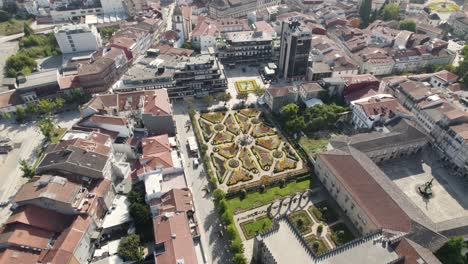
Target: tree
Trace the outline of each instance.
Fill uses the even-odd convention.
[[[6,118],[6,119],[11,121],[12,120],[12,116],[11,113],[7,112],[3,112],[3,117]]]
[[[230,249],[235,253],[242,253],[244,252],[244,248],[241,240],[240,239],[236,239],[231,242]]]
[[[18,53],[18,54],[10,56],[7,60],[5,66],[5,73],[7,77],[14,78],[20,75],[26,75],[31,73],[36,68],[37,64],[33,59],[26,55],[22,53]]]
[[[247,264],[247,260],[246,259],[242,253],[237,253],[233,256],[232,261],[235,264]]]
[[[254,91],[254,94],[258,96],[258,97],[262,96],[265,92],[265,89],[263,87],[257,86]]]
[[[416,31],[416,24],[414,20],[410,19],[406,19],[401,21],[400,21],[398,25],[398,29],[402,30],[406,30],[414,32]]]
[[[282,107],[280,112],[283,119],[285,120],[289,120],[295,118],[297,115],[299,110],[299,106],[293,102]]]
[[[31,178],[35,176],[36,172],[34,166],[30,165],[27,161],[22,159],[21,161],[20,159],[20,168],[23,173],[23,177],[31,179]]]
[[[26,105],[26,110],[25,108],[26,113],[31,114],[36,114],[38,110],[37,106],[35,106],[37,105],[31,102],[28,102]]]
[[[303,116],[296,116],[294,119],[286,121],[285,125],[287,129],[291,131],[292,132],[298,132],[306,128],[306,124]]]
[[[217,189],[213,192],[213,196],[215,200],[217,203],[224,199],[225,198],[225,194],[221,189]]]
[[[220,93],[218,96],[218,100],[221,101],[225,102],[229,101],[232,97],[230,93],[228,92],[224,92],[226,93]]]
[[[50,116],[48,115],[47,115],[42,118],[42,119],[38,121],[37,125],[45,138],[48,143],[51,139],[52,138],[55,127]]]
[[[227,203],[225,199],[221,200],[218,204],[218,208],[217,206],[218,212],[219,214],[223,214],[227,209],[228,211],[228,207]]]
[[[435,254],[440,261],[445,264],[461,264],[465,263],[464,258],[462,254],[462,250],[464,247],[464,242],[463,237],[459,236],[455,237],[453,237],[443,246],[438,250]]]
[[[192,47],[190,43],[188,42],[184,42],[181,47],[181,48],[188,49],[192,49]]]
[[[213,96],[209,95],[206,96],[202,98],[202,99],[205,105],[208,105],[212,103],[214,99]]]
[[[460,78],[459,81],[464,84],[465,87],[468,87],[468,44],[465,44],[465,45],[461,53],[463,57],[463,58],[462,62],[461,60],[457,69],[457,74]]]
[[[232,224],[231,224],[227,226],[226,231],[227,235],[230,240],[234,240],[237,236],[237,232],[236,227]]]
[[[239,194],[241,200],[245,199],[247,194],[247,193],[245,189],[241,189],[241,190]]]
[[[139,203],[135,203],[130,205],[130,213],[136,225],[144,225],[148,223],[151,220],[149,208],[145,204]]]
[[[54,100],[53,104],[55,109],[59,109],[63,108],[65,101],[63,98],[59,97],[58,97]]]
[[[143,247],[141,247],[140,243],[140,239],[138,235],[134,234],[132,234],[122,239],[119,244],[117,254],[125,261],[129,261],[142,262],[144,259],[144,254]]]
[[[144,194],[132,190],[128,193],[127,198],[130,203],[130,204],[139,203],[145,203],[144,196]]]
[[[237,93],[236,97],[237,99],[242,101],[242,102],[248,98],[248,93]]]
[[[364,22],[361,24],[363,28],[366,28],[369,24],[372,7],[372,0],[363,0],[361,3],[359,10],[359,13],[361,20]]]
[[[16,106],[15,116],[16,114],[16,120],[21,123],[25,120],[26,116],[26,110],[22,107],[18,106],[17,108]]]
[[[230,210],[226,210],[221,216],[221,221],[222,221],[224,225],[229,225],[233,223],[233,215],[231,211]]]
[[[9,20],[10,18],[11,20],[11,15],[7,12],[3,10],[0,10],[0,22],[4,22]]]
[[[50,114],[54,108],[54,103],[50,100],[46,99],[40,99],[37,105],[40,112],[41,112],[45,114]]]
[[[321,223],[317,228],[317,233],[322,233],[323,229],[323,225]]]
[[[265,192],[266,188],[267,187],[263,184],[261,185],[260,185],[259,189],[260,193],[261,193]]]
[[[312,245],[314,250],[317,251],[318,250],[320,246],[320,242],[318,241],[314,241]]]
[[[398,4],[394,3],[389,3],[384,6],[382,13],[382,17],[384,21],[394,20],[398,20],[399,18],[400,7]]]
[[[24,25],[23,29],[24,28],[23,32],[24,30],[24,34],[26,37],[29,36],[34,35],[34,30],[30,27],[29,23],[25,22]]]

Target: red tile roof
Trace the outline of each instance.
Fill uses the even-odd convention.
[[[446,82],[451,82],[449,83],[456,82],[458,78],[458,77],[459,76],[446,70],[444,70],[434,73],[434,77],[435,76]]]
[[[121,126],[125,126],[129,123],[128,122],[127,118],[123,117],[108,116],[98,115],[94,115],[89,118],[89,119],[92,123],[99,124],[105,124]]]
[[[163,215],[153,218],[155,241],[156,244],[164,243],[165,248],[164,252],[155,256],[156,263],[177,263],[177,260],[183,260],[183,264],[194,264],[198,263],[194,247],[193,239],[190,231],[189,224],[186,213],[177,213],[168,217]]]
[[[411,220],[408,216],[374,179],[358,160],[350,154],[342,151],[330,151],[325,153],[319,154],[319,159],[323,161],[336,178],[344,187],[362,209],[368,215],[370,219],[377,227],[396,231],[407,232],[411,231]]]
[[[8,248],[0,252],[0,264],[37,264],[38,258],[39,260],[39,255],[31,252],[18,249],[16,249]]]
[[[49,241],[53,236],[55,232],[47,231],[42,229],[27,225],[19,224],[15,224],[7,227],[0,235],[0,245],[9,245],[26,246],[32,248],[40,249],[44,249],[48,246]]]
[[[137,167],[138,175],[147,171],[151,171],[157,168],[169,168],[173,166],[173,163],[171,153],[171,149],[169,144],[168,135],[153,136],[155,137],[144,138],[142,141],[142,155],[139,161],[139,166]]]
[[[11,215],[5,224],[10,225],[20,223],[26,225],[32,226],[38,228],[48,231],[55,232],[61,232],[65,227],[69,225],[71,221],[71,217],[66,215],[61,214],[56,212],[39,207],[31,205],[27,205],[22,207],[17,211]]]
[[[173,189],[162,196],[160,198],[151,200],[150,202],[152,206],[158,206],[159,208],[158,214],[160,215],[165,213],[174,212],[185,212],[194,210],[194,206],[192,198],[193,197],[191,191],[187,188],[185,189]]]

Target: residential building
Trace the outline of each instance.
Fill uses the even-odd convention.
[[[192,57],[184,56],[178,56],[166,54],[162,54],[156,57],[148,56],[142,59],[124,74],[123,78],[113,87],[114,91],[122,92],[140,90],[150,90],[166,88],[170,99],[180,99],[192,96],[201,97],[211,94],[224,91],[227,87],[227,82],[223,66],[213,53],[207,54],[203,53]]]
[[[244,17],[248,14],[255,11],[261,11],[271,6],[275,6],[281,4],[281,1],[275,0],[222,0],[218,1],[214,1],[209,4],[209,16],[214,19],[219,18],[235,18]]]
[[[446,70],[445,70],[434,73],[431,77],[430,82],[430,84],[434,87],[447,87],[452,84],[454,83],[458,80],[458,76],[457,75]]]
[[[382,126],[387,122],[399,116],[402,112],[406,115],[406,111],[403,106],[399,103],[397,99],[392,96],[388,94],[378,94],[373,96],[361,98],[353,101],[351,101],[350,105],[353,113],[352,122],[356,128],[367,129],[372,129],[376,126]]]
[[[380,82],[374,75],[370,74],[360,74],[362,75],[347,76],[342,78],[344,81],[344,85],[345,85],[343,93],[345,96],[361,90],[368,90],[370,89],[379,87]]]
[[[127,17],[127,13],[126,9],[125,0],[100,0],[100,1],[104,15],[109,16],[120,17],[118,18],[123,19]]]
[[[288,104],[297,102],[298,97],[298,93],[297,88],[292,86],[280,87],[272,87],[272,86],[265,90],[264,98],[265,102],[271,111],[277,113],[281,110],[282,107]]]
[[[455,13],[451,15],[455,17],[454,18],[449,20],[449,22],[451,25],[453,29],[453,33],[457,36],[464,38],[466,41],[466,37],[468,34],[468,16],[465,14],[460,14],[462,15],[456,14],[459,12],[453,12]]]
[[[298,21],[283,21],[282,26],[279,65],[280,76],[285,79],[292,80],[305,79],[307,68],[309,65],[309,54],[311,49],[312,35],[312,31],[305,24]]]
[[[102,39],[95,26],[89,26],[85,24],[70,24],[54,28],[54,34],[62,53],[70,53],[91,51],[95,51],[99,49],[102,45]]]
[[[194,48],[198,48],[202,51],[206,51],[210,47],[215,47],[217,43],[217,38],[221,36],[221,34],[230,32],[245,31],[251,30],[248,23],[247,19],[243,19],[221,18],[216,20],[208,18],[200,18],[196,26],[193,30],[191,36],[191,43]]]
[[[87,63],[78,66],[78,71],[77,78],[86,93],[93,93],[106,92],[109,88],[116,80],[118,76],[117,71],[116,62],[112,59],[103,57],[99,57],[94,59]]]
[[[133,130],[134,126],[134,121],[126,117],[119,116],[115,116],[101,115],[96,114],[82,120],[79,124],[82,126],[92,128],[104,129],[104,130],[116,132],[118,137],[126,138],[134,136]]]
[[[321,92],[325,92],[326,91],[325,89],[321,87],[321,85],[315,82],[311,82],[309,83],[303,83],[299,84],[298,89],[299,95],[302,100],[304,102],[314,98],[318,98],[319,97]]]
[[[129,117],[131,116],[137,119],[137,123],[141,122],[150,135],[157,135],[166,134],[175,135],[175,123],[172,116],[172,109],[166,89],[159,89],[150,91],[140,91],[124,93],[102,95],[98,95],[94,97],[86,104],[82,107],[81,111],[83,117],[88,117],[95,114],[108,115],[113,115]]]
[[[154,259],[156,264],[171,263],[198,264],[198,262],[194,244],[194,239],[190,230],[188,217],[185,212],[177,212],[175,213],[168,213],[158,216],[153,219],[155,243]]]
[[[273,35],[264,31],[256,30],[254,31],[250,31],[230,32],[224,33],[222,37],[217,39],[217,50],[218,56],[222,63],[231,65],[240,64],[252,64],[267,63],[272,61],[273,51]]]

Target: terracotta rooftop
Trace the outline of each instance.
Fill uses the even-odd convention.
[[[466,141],[467,139],[468,141],[468,123],[463,123],[463,124],[452,126],[451,125],[451,129],[457,133],[460,137]]]
[[[186,213],[178,213],[171,215],[163,215],[153,218],[154,230],[154,234],[156,246],[164,244],[164,251],[159,253],[156,249],[155,257],[156,263],[173,263],[196,264],[198,263],[194,247],[193,239],[191,233]]]
[[[116,62],[112,59],[101,57],[90,63],[84,64],[82,64],[78,69],[78,74],[79,76],[83,75],[87,75],[98,74],[108,69],[110,66]]]
[[[173,166],[172,156],[171,155],[171,149],[169,144],[168,135],[153,136],[155,137],[144,138],[142,141],[142,155],[139,161],[139,166],[137,166],[138,174],[143,173],[147,171],[151,171],[157,168],[169,168]]]
[[[18,93],[14,92],[17,90],[11,90],[4,92],[0,93],[0,108],[17,105],[22,103],[22,101]]]
[[[271,87],[266,90],[267,93],[271,94],[272,97],[279,97],[286,96],[290,93],[294,91],[294,87],[290,86],[286,86],[282,87]]]
[[[37,262],[39,258],[39,254],[35,254],[29,251],[27,251],[19,249],[8,248],[1,251],[0,252],[0,264],[37,264]]]
[[[389,229],[394,231],[409,232],[411,229],[411,220],[408,216],[375,180],[363,166],[352,154],[339,150],[332,150],[318,155],[319,159],[323,161],[331,172],[335,175],[337,179],[356,202],[369,217],[372,222],[379,228]]]
[[[81,188],[81,186],[75,183],[73,183],[62,177],[57,176],[43,175],[44,176],[34,178],[29,182],[23,185],[16,194],[14,198],[13,197],[13,202],[18,203],[25,203],[30,200],[39,199],[49,199],[69,204],[73,203],[75,199]]]
[[[27,205],[22,207],[17,211],[14,212],[8,219],[6,223],[8,225],[19,223],[26,225],[32,226],[38,228],[48,231],[55,232],[61,232],[65,227],[69,225],[71,221],[71,217],[66,215],[61,214],[56,212],[32,205]]]
[[[162,196],[160,198],[151,200],[151,206],[158,206],[158,215],[161,215],[165,213],[176,212],[181,212],[194,211],[194,206],[192,198],[192,193],[188,188],[186,189],[173,189],[166,193]]]
[[[125,126],[129,123],[128,122],[127,118],[123,117],[110,116],[98,115],[94,115],[90,117],[89,120],[90,121],[95,124],[105,124],[121,126]]]
[[[40,249],[44,249],[48,246],[49,241],[53,236],[55,232],[47,231],[42,229],[27,225],[19,224],[14,224],[16,225],[8,226],[0,235],[0,245],[11,245],[24,246],[32,248]]]
[[[456,82],[459,76],[446,70],[443,70],[435,73],[434,72],[434,76],[444,81],[449,83]]]
[[[394,115],[400,112],[408,113],[404,108],[398,101],[398,100],[392,97],[385,97],[381,98],[374,96],[365,101],[359,100],[355,104],[361,106],[363,110],[367,117],[376,116],[374,115],[386,116],[390,118]]]

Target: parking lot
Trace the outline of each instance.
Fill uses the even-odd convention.
[[[21,125],[12,123],[4,119],[0,120],[0,137],[6,138],[10,138],[10,143],[14,149],[7,154],[0,155],[0,170],[2,173],[2,177],[0,177],[0,202],[4,202],[8,201],[10,197],[14,195],[21,185],[28,180],[22,177],[22,172],[19,165],[19,161],[23,159],[33,164],[37,156],[43,139],[42,135],[34,122],[29,122]],[[63,113],[56,117],[55,123],[59,126],[65,128],[71,127],[79,119],[79,113],[76,111]],[[9,206],[6,206],[0,209],[0,224],[3,224],[9,216]]]

